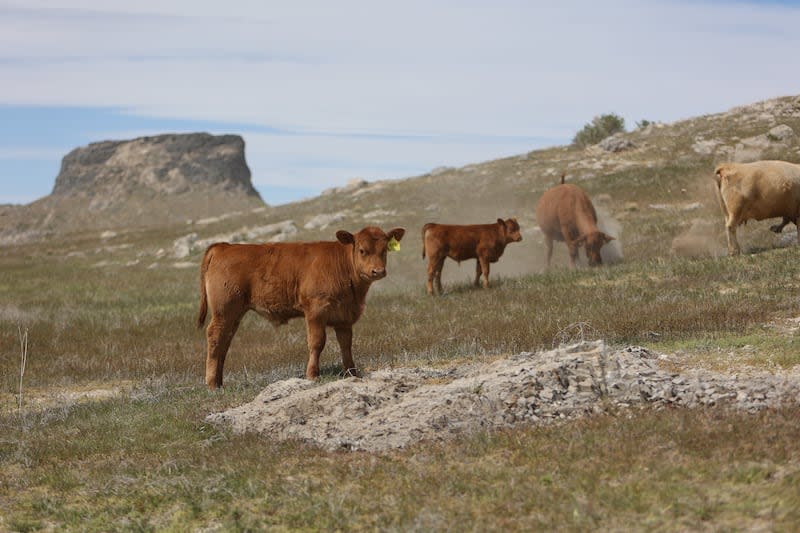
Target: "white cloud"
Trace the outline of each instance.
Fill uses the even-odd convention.
[[[552,2],[499,1],[321,2],[231,2],[63,0],[54,8],[49,1],[0,2],[0,79],[14,81],[0,84],[0,104],[119,106],[150,116],[246,123],[300,132],[300,136],[245,134],[256,180],[269,180],[255,169],[265,167],[278,183],[308,172],[315,184],[342,178],[313,161],[338,163],[349,176],[382,177],[387,168],[427,168],[464,163],[530,149],[519,137],[567,140],[596,114],[613,111],[624,115],[630,125],[638,119],[670,120],[717,111],[756,100],[798,92],[800,73],[793,67],[800,44],[800,9],[757,3],[700,3],[629,0],[614,3],[581,1]],[[399,134],[396,140],[333,137],[319,134]],[[434,136],[436,144],[401,136]],[[483,147],[480,138],[508,139]]]

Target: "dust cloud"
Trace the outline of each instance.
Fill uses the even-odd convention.
[[[690,227],[672,240],[671,250],[673,254],[680,257],[718,257],[724,255],[726,251],[719,234],[719,223],[715,223],[706,219],[698,219],[692,220]]]

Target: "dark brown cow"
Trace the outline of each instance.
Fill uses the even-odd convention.
[[[520,227],[515,217],[506,220],[498,219],[495,224],[472,225],[448,225],[432,223],[425,224],[422,229],[422,239],[423,243],[422,258],[428,257],[428,271],[427,290],[428,294],[434,294],[434,280],[438,294],[442,293],[441,277],[444,260],[448,257],[459,262],[469,259],[476,259],[476,269],[475,286],[479,285],[481,274],[483,274],[483,288],[489,287],[489,264],[497,261],[502,255],[507,244],[521,241]]]
[[[201,301],[197,324],[202,329],[209,308],[212,316],[207,331],[206,384],[212,389],[222,386],[224,361],[230,344],[244,314],[252,309],[277,326],[297,317],[305,317],[309,355],[306,371],[307,379],[319,377],[319,358],[326,341],[326,327],[333,327],[341,349],[343,366],[346,374],[356,371],[352,356],[352,326],[360,317],[364,309],[366,295],[372,283],[386,276],[386,260],[389,242],[393,238],[399,242],[406,230],[397,227],[386,233],[377,227],[367,227],[355,234],[340,230],[335,234],[338,241],[259,244],[239,244],[217,243],[208,247],[202,261],[200,276]]]
[[[562,175],[562,183],[545,191],[536,206],[536,214],[537,222],[544,235],[547,248],[547,266],[549,270],[552,256],[553,240],[563,241],[568,245],[571,267],[575,268],[578,255],[578,249],[584,246],[590,267],[602,264],[600,252],[602,246],[615,239],[598,230],[596,212],[590,199],[583,190],[572,184],[565,184]]]

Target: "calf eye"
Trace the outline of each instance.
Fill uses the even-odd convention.
[[[361,248],[360,247],[359,252],[361,256],[365,256],[367,253],[365,249]]]

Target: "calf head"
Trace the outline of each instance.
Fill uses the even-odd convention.
[[[505,228],[506,244],[513,242],[519,242],[523,239],[520,231],[520,226],[516,218],[510,218],[506,220],[498,218],[497,221],[498,224]]]
[[[579,247],[585,247],[585,250],[590,266],[598,266],[602,264],[602,259],[600,253],[601,248],[607,243],[615,239],[614,238],[600,231],[595,231],[581,236],[576,240],[574,244]]]
[[[363,280],[369,282],[379,280],[386,276],[386,260],[390,240],[401,241],[406,229],[400,228],[394,228],[387,232],[375,227],[366,227],[355,234],[342,230],[337,231],[336,236],[339,242],[346,245],[352,245],[352,252],[353,266],[357,275]]]

